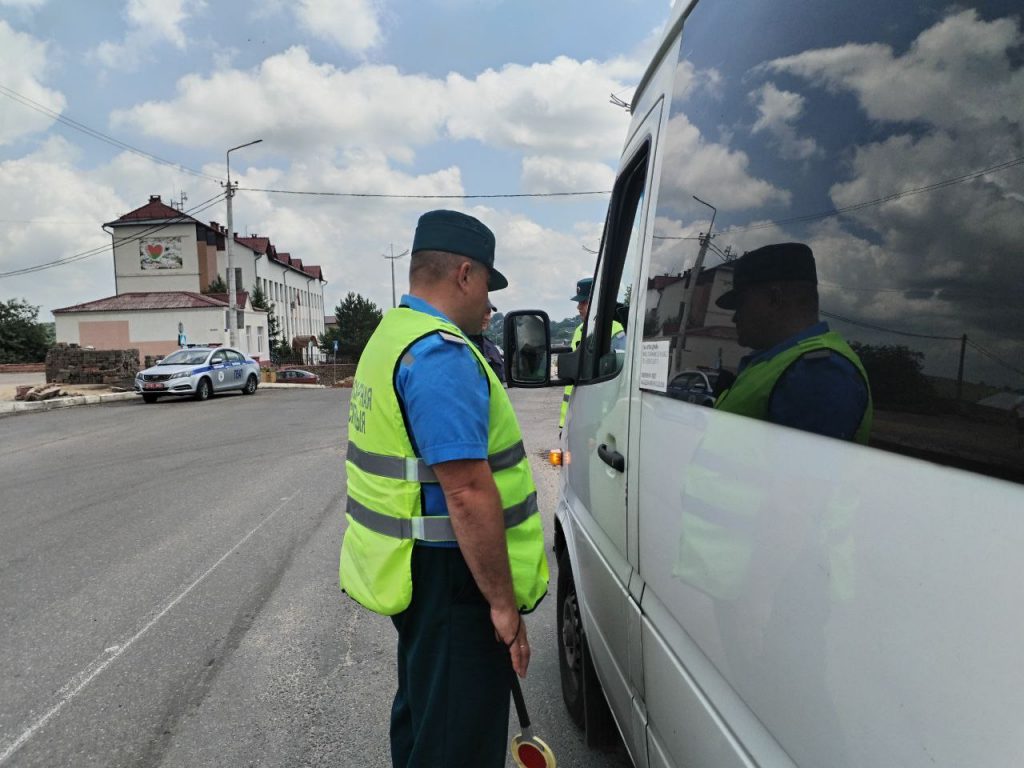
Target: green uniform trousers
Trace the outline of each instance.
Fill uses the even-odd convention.
[[[392,707],[390,731],[393,768],[504,768],[507,746],[512,668],[507,648],[495,639],[489,605],[479,590],[458,548],[415,546],[412,557],[413,592],[410,607],[392,618],[398,633],[398,689]]]

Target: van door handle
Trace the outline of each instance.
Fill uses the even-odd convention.
[[[625,460],[622,454],[614,450],[609,449],[605,443],[598,446],[598,454],[602,461],[603,461],[617,471],[623,472],[625,468]]]

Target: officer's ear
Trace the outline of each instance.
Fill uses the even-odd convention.
[[[470,260],[464,260],[459,265],[457,269],[457,282],[460,288],[467,288],[471,279],[473,274],[474,262]]]

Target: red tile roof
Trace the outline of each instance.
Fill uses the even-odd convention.
[[[53,310],[53,314],[62,313],[116,311],[132,311],[167,309],[223,308],[227,307],[226,301],[220,301],[210,296],[192,292],[177,291],[175,292],[142,292],[126,293],[89,302]]]
[[[201,224],[198,220],[162,202],[159,195],[151,195],[148,203],[120,217],[112,222],[108,222],[105,226],[129,225],[141,221],[165,221],[169,219],[177,219],[184,223],[189,222]]]
[[[253,236],[254,237],[235,237],[236,241],[248,247],[254,251],[261,254],[266,254],[271,247],[269,238]]]
[[[249,295],[247,291],[236,291],[236,306],[242,308],[248,306],[248,301]],[[213,293],[205,294],[209,297],[225,304],[229,304],[229,294],[225,292],[223,293]]]

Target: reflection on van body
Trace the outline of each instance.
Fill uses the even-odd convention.
[[[1024,668],[1018,660],[1024,621],[1018,570],[1024,543],[1024,450],[1019,449],[1013,405],[1024,402],[1024,42],[1019,2],[905,3],[841,0],[827,3],[702,0],[680,10],[632,105],[634,115],[598,261],[591,310],[564,436],[572,461],[565,469],[557,548],[579,608],[590,656],[626,745],[636,765],[987,766],[1019,764],[1024,748]],[[709,409],[673,397],[690,371],[713,371],[736,389],[756,357],[720,299],[733,289],[742,254],[776,243],[806,243],[817,262],[817,321],[838,340],[824,354],[841,353],[869,385],[874,421],[839,440],[812,426],[784,428],[769,408],[729,409],[729,391]],[[624,353],[609,358],[614,319],[625,320]]]

